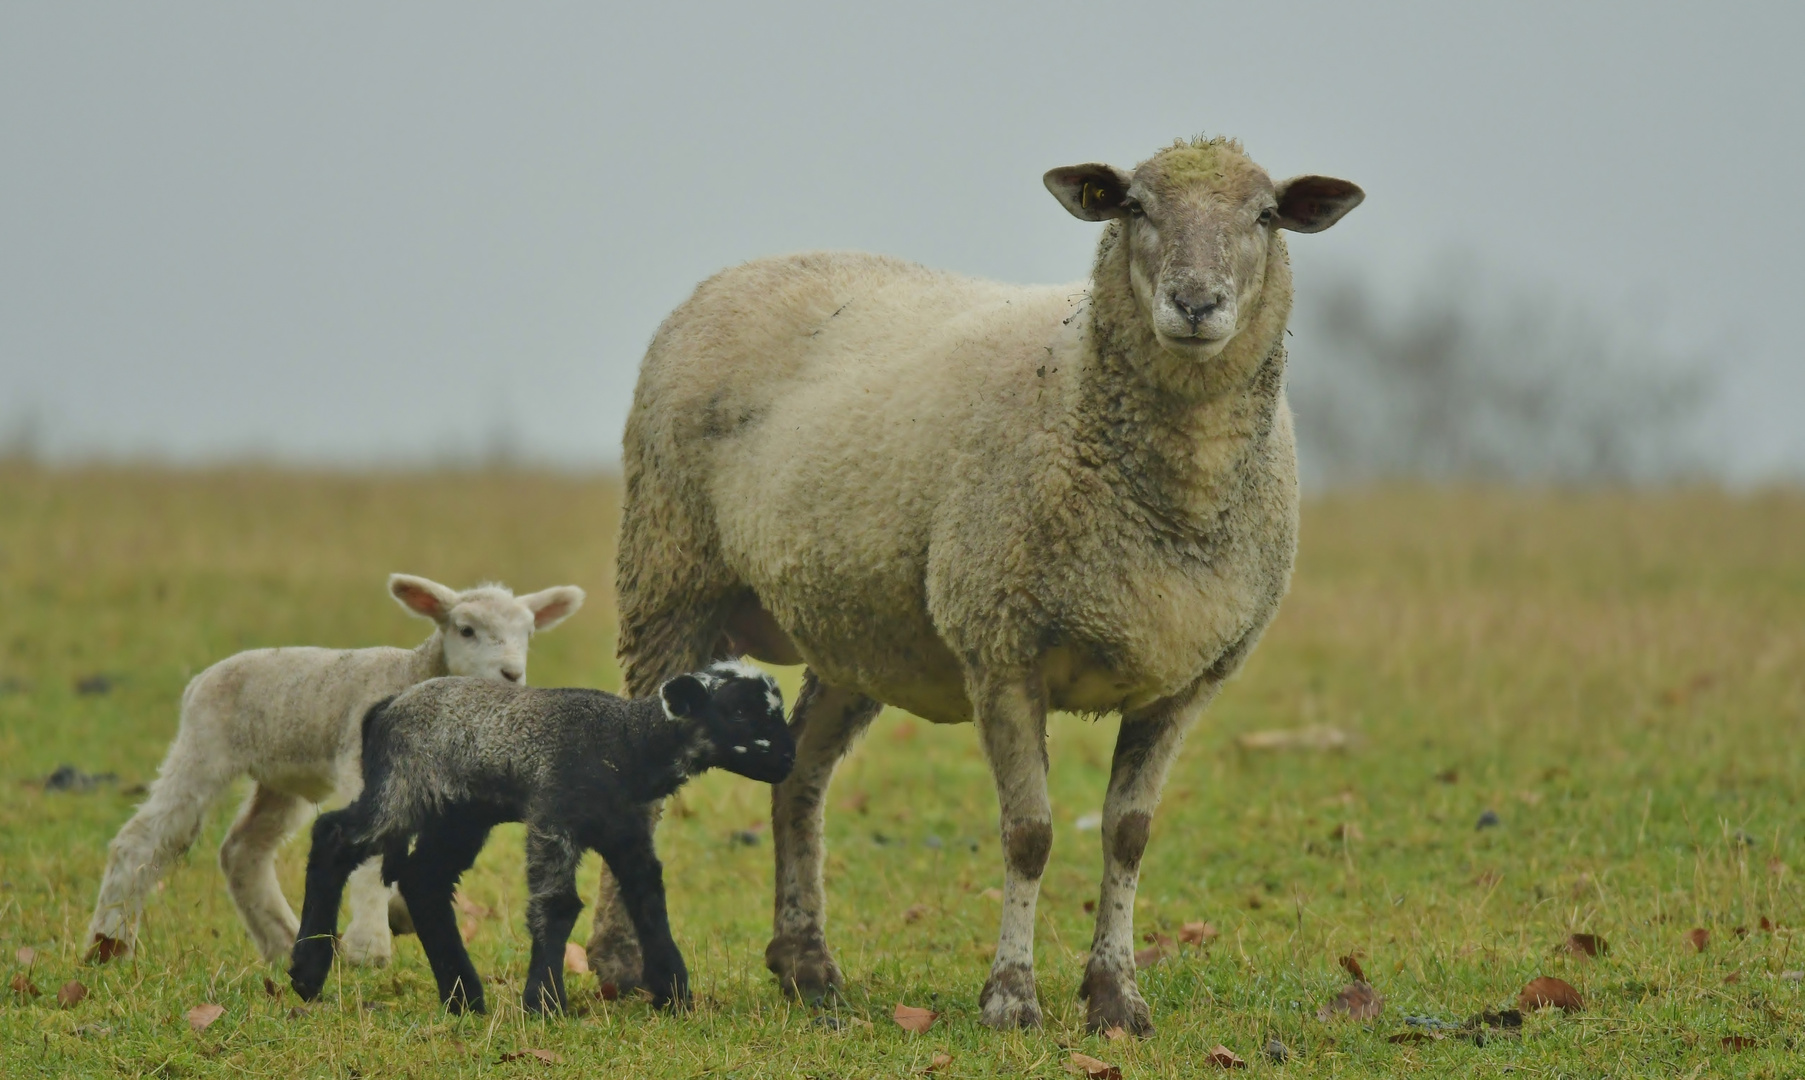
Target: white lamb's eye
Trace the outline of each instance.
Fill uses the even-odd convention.
[[[475,638],[475,631],[473,627],[469,626],[464,626],[460,628],[460,634],[465,638]]]

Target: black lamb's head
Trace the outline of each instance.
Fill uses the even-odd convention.
[[[721,661],[702,671],[678,676],[665,682],[659,691],[667,715],[698,724],[712,747],[707,766],[725,769],[757,781],[776,784],[787,778],[794,764],[795,745],[784,716],[782,695],[773,677],[744,661]]]

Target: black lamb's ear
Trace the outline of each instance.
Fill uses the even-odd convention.
[[[711,698],[710,691],[699,678],[687,674],[674,677],[663,684],[659,691],[664,709],[671,718],[696,718],[704,715]]]

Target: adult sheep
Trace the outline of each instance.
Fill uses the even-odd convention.
[[[1090,1028],[1153,1029],[1134,976],[1133,895],[1158,793],[1185,732],[1253,647],[1289,586],[1298,524],[1295,443],[1282,383],[1292,286],[1282,231],[1320,232],[1361,202],[1362,190],[1343,180],[1307,175],[1276,184],[1229,139],[1178,141],[1129,172],[1097,163],[1050,170],[1044,183],[1074,217],[1106,223],[1088,284],[1024,288],[959,277],[876,255],[814,253],[751,262],[710,278],[662,324],[644,360],[625,436],[626,492],[617,578],[625,684],[636,696],[724,654],[808,667],[791,722],[798,744],[795,771],[774,793],[775,924],[765,961],[785,989],[810,997],[841,982],[824,937],[822,800],[835,763],[885,702],[942,724],[976,720],[999,796],[1006,882],[997,953],[980,999],[983,1021],[996,1028],[1039,1025],[1032,951],[1036,897],[1052,839],[1044,733],[1047,709],[1122,716],[1103,813],[1104,876],[1082,995]],[[635,982],[637,947],[606,882],[589,951],[599,979]]]

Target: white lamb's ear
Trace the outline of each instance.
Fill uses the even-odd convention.
[[[533,612],[535,630],[549,630],[580,609],[586,598],[585,590],[573,585],[553,587],[517,598],[529,611]]]
[[[395,573],[389,577],[389,590],[394,598],[410,613],[442,623],[458,600],[457,592],[436,582],[417,576]]]
[[[699,717],[704,714],[710,700],[710,689],[694,675],[687,674],[677,676],[665,682],[660,689],[660,695],[664,710],[669,717],[674,719]]]

